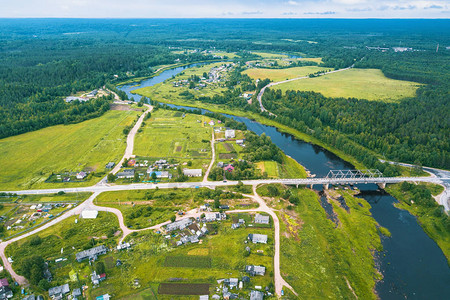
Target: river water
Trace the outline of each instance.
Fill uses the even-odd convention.
[[[409,212],[398,209],[393,205],[397,200],[373,184],[357,185],[361,192],[360,196],[370,203],[372,207],[371,211],[376,221],[391,232],[392,236],[382,240],[384,251],[377,254],[377,264],[384,277],[376,286],[376,291],[381,299],[450,299],[450,269],[443,253],[437,245],[422,229],[415,218]],[[280,149],[304,166],[312,173],[319,177],[326,176],[330,169],[352,169],[353,166],[325,149],[296,139],[291,135],[280,132],[274,127],[261,124],[247,118],[223,114],[238,121],[245,123],[248,129],[258,134],[266,133]],[[130,98],[134,96],[130,92],[138,88],[152,86],[166,80],[188,68],[199,64],[194,64],[188,66],[171,69],[163,72],[159,75],[144,81],[139,84],[125,85],[119,88],[126,92]],[[171,105],[169,106],[194,110],[192,107]],[[208,111],[202,109],[203,113]]]

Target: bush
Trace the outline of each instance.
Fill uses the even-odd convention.
[[[30,245],[32,246],[36,246],[41,244],[42,242],[42,238],[41,240],[40,236],[37,235],[37,236],[32,237],[30,241]]]
[[[97,262],[95,266],[95,270],[97,274],[102,274],[106,272],[105,266],[103,262]]]

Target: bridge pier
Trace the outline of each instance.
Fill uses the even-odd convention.
[[[329,189],[329,184],[324,184],[323,187],[325,189]]]
[[[386,187],[386,183],[384,182],[376,184],[382,189],[385,189]]]

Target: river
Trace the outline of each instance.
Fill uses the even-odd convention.
[[[370,203],[372,207],[371,211],[376,221],[382,226],[386,227],[392,233],[391,237],[382,239],[384,250],[376,255],[377,264],[384,279],[378,282],[375,289],[381,299],[450,299],[450,270],[445,256],[436,243],[426,234],[418,223],[416,218],[406,211],[398,209],[393,205],[397,200],[382,190],[379,190],[377,184],[358,185],[361,192],[360,196]],[[244,117],[234,116],[223,114],[238,121],[245,123],[248,129],[258,134],[265,133],[283,151],[304,166],[312,173],[319,177],[324,176],[332,169],[352,169],[353,166],[332,153],[322,148],[299,140],[288,134],[282,133],[274,127],[264,125]],[[134,84],[126,85],[119,88],[126,92],[130,98],[134,96],[130,92],[138,88],[151,86],[162,82],[183,71],[185,69],[199,64],[193,64],[188,66],[175,68],[161,72],[158,76],[145,80],[138,85]],[[171,105],[169,106],[194,110],[192,107]],[[208,111],[202,109],[203,113]]]

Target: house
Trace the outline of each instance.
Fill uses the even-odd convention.
[[[1,286],[0,289],[0,299],[9,299],[13,297],[13,293],[10,287],[8,286]]]
[[[199,300],[209,300],[209,295],[200,295],[199,298]]]
[[[201,177],[202,175],[202,169],[184,169],[183,172],[184,175],[190,177]]]
[[[30,295],[22,299],[23,300],[36,300],[36,296],[33,294],[31,295]]]
[[[235,138],[235,130],[225,130],[225,138],[228,139]]]
[[[110,163],[106,164],[105,168],[108,169],[112,169],[115,165],[115,163],[113,162],[108,162]]]
[[[258,291],[252,290],[250,294],[250,300],[263,300],[264,296],[264,293],[260,291]]]
[[[84,219],[96,219],[98,215],[98,211],[96,210],[88,210],[86,209],[81,212],[81,217]]]
[[[62,297],[70,292],[69,284],[66,283],[66,284],[59,286],[54,287],[49,289],[48,292],[49,292],[49,296],[53,299],[57,298],[62,299]]]
[[[117,173],[117,178],[134,178],[135,172],[135,170],[133,169],[126,169],[121,172]]]
[[[168,171],[154,171],[150,172],[146,172],[149,173],[149,176],[152,176],[152,173],[155,173],[157,179],[158,178],[171,178],[171,176]]]
[[[126,242],[128,243],[121,243],[117,246],[117,250],[121,250],[128,249],[131,247],[130,243]]]
[[[266,244],[267,242],[267,235],[259,234],[249,234],[248,237],[248,239],[252,241],[252,242],[256,244],[257,243],[262,243]]]
[[[213,212],[209,213],[205,213],[205,218],[204,218],[206,222],[210,222],[224,220],[226,219],[226,214],[217,212]]]
[[[230,278],[229,281],[229,285],[230,289],[235,288],[237,288],[239,282],[238,278]]]
[[[98,284],[106,279],[106,275],[105,273],[101,274],[97,274],[95,270],[91,275],[91,280],[94,285],[98,285]]]
[[[103,255],[106,254],[108,249],[103,245],[101,245],[96,247],[79,252],[76,255],[76,260],[79,262],[83,261],[85,259],[90,259],[96,260],[99,255]]]
[[[77,288],[73,290],[72,295],[75,300],[76,298],[82,296],[82,293],[80,288]]]
[[[73,96],[69,96],[65,98],[65,102],[70,103],[70,102],[78,100],[78,101],[83,102],[87,101],[88,99],[86,98]]]
[[[111,298],[112,297],[108,294],[106,294],[96,297],[96,300],[110,300]]]
[[[250,276],[254,276],[258,275],[260,276],[264,276],[265,272],[265,267],[262,266],[248,265],[245,268],[245,272],[249,274]]]
[[[230,172],[234,171],[234,166],[230,165],[225,166],[224,169],[223,167],[224,171]]]
[[[136,160],[132,159],[128,161],[127,164],[127,165],[131,167],[135,166],[136,162]]]
[[[265,216],[260,214],[256,214],[255,218],[254,223],[261,224],[269,224],[270,222],[270,218],[269,216]]]
[[[76,178],[80,180],[85,178],[87,175],[84,171],[79,172],[76,176]]]
[[[2,278],[4,279],[0,279],[0,287],[9,286],[9,283],[7,278]]]
[[[246,146],[244,144],[245,140],[241,139],[237,140],[236,139],[236,144],[243,147]]]
[[[171,231],[177,230],[181,230],[192,224],[192,220],[190,218],[186,218],[178,221],[173,222],[166,225],[166,231],[170,232]]]

